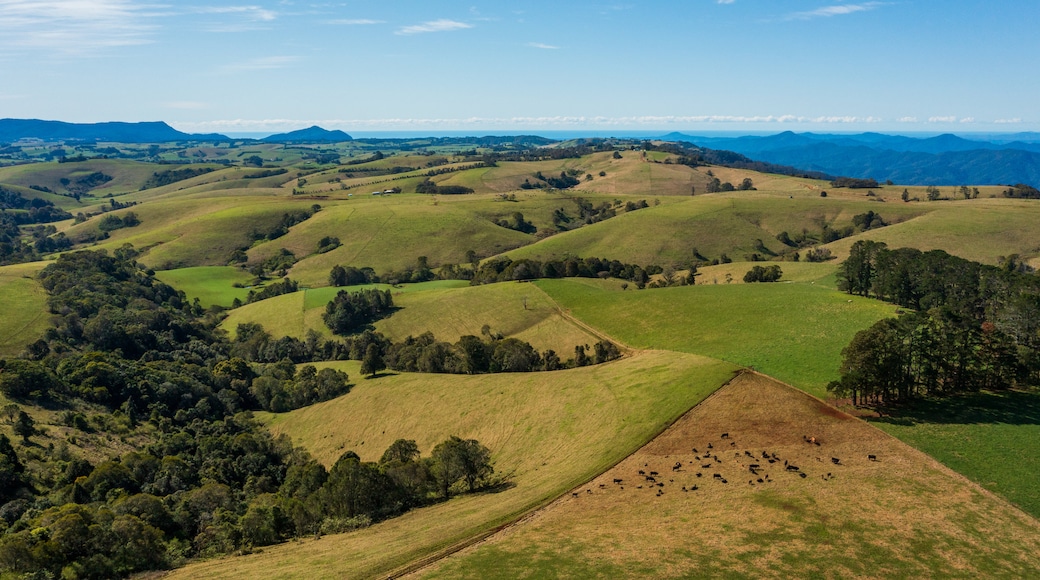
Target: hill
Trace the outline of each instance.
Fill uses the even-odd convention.
[[[327,130],[317,126],[311,126],[311,127],[285,133],[275,134],[262,139],[260,141],[276,143],[315,143],[351,141],[353,138],[348,134],[339,130]]]
[[[836,175],[916,185],[935,185],[1040,183],[1040,145],[1033,142],[1017,141],[997,143],[967,139],[949,134],[926,138],[917,138],[869,133],[855,135],[799,134],[786,132],[770,136],[749,136],[733,138],[703,137],[672,133],[661,138],[666,140],[687,141],[696,145],[731,150],[763,161]]]
[[[40,139],[46,141],[103,141],[127,143],[159,143],[175,141],[206,141],[229,140],[226,136],[218,134],[188,134],[174,129],[164,122],[139,122],[133,123],[123,122],[77,123],[32,119],[6,119],[0,119],[0,141],[17,141],[23,139]]]
[[[584,577],[811,577],[824,570],[833,577],[854,578],[957,577],[1022,577],[1040,573],[1040,523],[938,464],[935,460],[814,399],[760,375],[744,374],[695,407],[656,439],[607,472],[516,525],[413,576],[427,578]],[[638,474],[653,470],[661,473],[654,484]],[[805,443],[807,434],[818,438],[820,446]],[[751,464],[761,465],[756,474],[748,471]],[[798,465],[797,471],[785,470],[784,465]]]
[[[268,547],[261,554],[196,563],[172,573],[171,578],[214,578],[381,577],[415,560],[487,532],[556,497],[626,457],[730,378],[736,367],[701,357],[662,352],[646,352],[605,365],[557,372],[522,375],[455,376],[401,374],[360,382],[348,396],[291,413],[268,418],[272,430],[302,444],[323,463],[330,464],[346,450],[354,450],[365,460],[375,459],[397,437],[413,438],[424,452],[451,433],[488,444],[494,455],[496,473],[505,474],[510,484],[494,492],[460,497],[356,532]],[[355,374],[356,363],[330,363]]]

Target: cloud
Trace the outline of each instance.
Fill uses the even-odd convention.
[[[960,123],[965,124],[974,123],[976,118],[972,117],[966,117],[959,120]]]
[[[919,122],[917,117],[909,116],[904,116],[906,117],[901,117],[897,119],[897,122],[904,123],[915,123]]]
[[[561,47],[543,43],[535,42],[531,42],[527,44],[527,46],[535,48],[550,50],[556,50]]]
[[[204,14],[243,14],[253,20],[269,22],[277,19],[277,13],[254,5],[249,5],[245,6],[236,6],[208,7],[199,9],[198,12]]]
[[[957,116],[933,116],[928,118],[928,123],[952,123],[957,121]]]
[[[228,64],[220,67],[220,71],[225,72],[245,72],[276,69],[283,68],[299,60],[299,57],[293,56],[271,56],[256,58],[241,62]]]
[[[410,35],[431,32],[441,32],[472,28],[473,26],[469,24],[457,21],[446,19],[437,19],[439,20],[429,21],[421,24],[402,27],[395,32],[395,34],[402,35]]]
[[[364,19],[339,19],[327,21],[328,24],[343,25],[373,25],[386,23],[382,20]]]
[[[993,122],[996,124],[1017,124],[1022,122],[1021,118],[1015,117],[1017,118],[1002,119],[998,119]]]
[[[884,2],[876,2],[875,1],[858,4],[845,4],[826,6],[814,10],[798,12],[793,13],[787,16],[786,20],[807,20],[815,18],[836,16],[868,11],[876,8],[885,4]]]
[[[736,1],[734,0],[717,0],[717,4],[724,5],[732,4]]]
[[[161,6],[144,4],[130,0],[0,0],[0,47],[11,49],[18,52],[41,49],[55,52],[65,56],[89,56],[105,49],[150,43],[150,33],[157,29],[154,19],[163,14]]]

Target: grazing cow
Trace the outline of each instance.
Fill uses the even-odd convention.
[[[713,478],[717,479],[721,479],[722,478],[721,474],[717,473],[715,473],[714,475],[713,473]]]
[[[592,494],[592,490],[590,489],[586,489],[587,494]]]
[[[656,476],[660,474],[659,473],[655,471],[651,471],[648,473],[652,476]]]
[[[722,439],[726,439],[729,438],[729,433],[722,433],[721,436]]]
[[[763,459],[767,459],[769,458],[769,454],[765,451],[762,451],[762,457]]]
[[[661,482],[655,484],[657,485],[655,486],[663,488],[664,487],[664,483],[659,483]]]
[[[792,464],[786,466],[786,470],[789,471],[794,472],[799,471],[799,467]]]
[[[776,460],[774,459],[768,459],[768,463],[772,464],[776,462]]]
[[[646,476],[645,480],[649,482],[656,482],[656,479],[652,476]]]
[[[576,498],[577,497],[580,495],[576,492],[574,492],[573,491],[572,496]]]
[[[600,489],[604,489],[606,486],[606,484],[599,484],[599,487]]]
[[[757,481],[759,483],[764,483],[764,480],[762,478],[758,478]]]
[[[623,481],[623,479],[618,478],[614,478],[613,481],[613,483],[617,484],[621,484]]]
[[[696,477],[700,478],[701,476],[702,478],[702,473],[698,472],[697,474],[696,472]]]
[[[699,489],[698,486],[694,485],[691,489],[693,491],[695,491]]]
[[[869,454],[868,456],[868,460],[873,461],[877,461],[877,459],[876,455],[872,454]]]
[[[750,464],[749,467],[751,469],[758,469],[760,468],[760,464],[754,463],[756,464]]]
[[[697,454],[700,452],[696,449],[698,448],[692,448],[692,452],[696,454]]]
[[[640,475],[646,475],[646,472],[643,470],[639,470],[638,473]]]
[[[708,469],[711,468],[711,464],[703,464],[700,466],[704,469]]]
[[[835,457],[832,457],[831,459],[832,463],[836,465],[840,465],[840,459]]]
[[[638,489],[642,489],[643,487],[642,485],[638,485],[637,488]]]
[[[721,483],[726,484],[729,482],[724,478],[722,478],[721,481]]]
[[[744,454],[750,458],[754,458],[754,455],[748,451],[746,450],[745,449]]]
[[[806,478],[807,476],[807,474],[803,472],[800,472],[799,475],[802,478]]]

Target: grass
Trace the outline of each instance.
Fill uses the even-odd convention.
[[[44,332],[50,325],[50,316],[47,311],[46,302],[46,293],[34,279],[35,274],[47,264],[37,262],[0,267],[0,304],[3,304],[4,313],[0,320],[0,357],[13,357],[21,353],[28,344],[42,337]]]
[[[214,305],[230,307],[235,298],[245,301],[250,288],[233,286],[236,284],[245,285],[253,280],[253,276],[240,268],[229,266],[203,266],[161,271],[156,272],[156,277],[163,282],[185,292],[189,300],[198,298],[203,307]]]
[[[692,355],[662,352],[646,352],[604,365],[558,372],[518,375],[455,376],[398,374],[359,382],[348,396],[268,419],[272,430],[308,448],[320,461],[331,465],[344,451],[355,450],[364,460],[375,460],[395,438],[414,438],[424,453],[451,434],[477,439],[491,448],[496,470],[515,485],[503,491],[461,497],[352,533],[266,548],[262,554],[203,562],[173,572],[171,578],[222,578],[365,577],[381,576],[416,559],[504,523],[553,498],[624,458],[728,379],[734,366]],[[356,362],[330,363],[356,376]]]
[[[1006,498],[1035,517],[1040,518],[1040,496],[1037,492],[1036,474],[1040,471],[1040,393],[1032,391],[1009,391],[976,393],[942,400],[923,401],[908,408],[894,411],[891,415],[872,420],[877,427],[925,452],[986,488]]]
[[[569,280],[541,280],[535,283],[579,319],[633,347],[674,350],[711,356],[756,369],[819,396],[824,396],[827,383],[836,378],[841,351],[855,333],[884,317],[894,315],[895,307],[878,301],[850,296],[820,285],[797,283],[703,285],[636,291],[621,291],[619,281]]]
[[[506,283],[470,287],[467,282],[450,280],[404,285],[399,288],[377,285],[340,288],[324,287],[280,296],[244,306],[230,313],[222,326],[232,332],[239,324],[249,322],[259,323],[276,336],[288,335],[302,338],[309,328],[330,337],[322,319],[325,307],[339,291],[355,292],[365,288],[391,289],[397,310],[390,316],[374,323],[375,329],[395,341],[430,331],[440,340],[454,342],[464,335],[482,336],[482,327],[487,324],[493,332],[527,341],[540,350],[553,349],[564,359],[571,357],[577,344],[594,344],[599,339],[564,318],[553,301],[533,284]]]
[[[762,577],[785,578],[1028,577],[1040,573],[1040,523],[940,467],[935,461],[858,421],[798,392],[760,376],[744,375],[709,398],[644,448],[577,491],[577,496],[566,495],[532,517],[417,574],[424,578],[473,578]],[[809,476],[804,479],[760,458],[764,449],[797,466]],[[769,481],[748,483],[750,462],[764,466],[757,477],[769,475]],[[639,469],[661,471],[659,488],[638,475]],[[707,443],[715,443],[710,469],[701,468]],[[801,438],[807,432],[820,438],[822,446],[807,445]],[[830,456],[839,456],[842,465],[832,465]],[[683,465],[679,472],[670,469],[676,461]],[[868,461],[867,453],[876,455],[880,461]],[[742,453],[747,450],[758,457],[752,460]],[[728,483],[712,478],[718,472]]]

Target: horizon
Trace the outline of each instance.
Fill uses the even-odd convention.
[[[534,1],[517,8],[490,3],[402,1],[391,6],[301,5],[291,0],[262,0],[246,5],[224,0],[193,5],[158,5],[139,0],[5,0],[0,3],[0,74],[15,81],[0,89],[3,116],[96,122],[116,117],[133,121],[161,118],[182,131],[197,133],[283,132],[313,125],[349,132],[464,132],[514,134],[546,131],[757,132],[1011,133],[1040,130],[1032,95],[1040,88],[1039,42],[1032,33],[1036,5],[1022,0],[994,4],[957,0],[935,7],[908,1],[832,2],[797,0],[780,5],[762,0],[673,0],[645,6]]]

